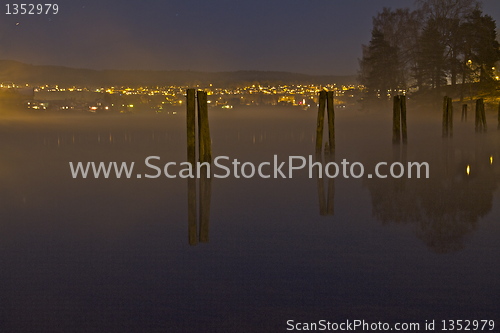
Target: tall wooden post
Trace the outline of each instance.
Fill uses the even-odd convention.
[[[448,124],[448,128],[449,136],[453,137],[453,105],[452,98],[449,98],[448,96],[447,108]]]
[[[199,158],[200,162],[207,162],[211,163],[212,159],[211,152],[211,142],[209,126],[208,116],[207,93],[202,91],[198,91],[197,95],[198,103],[198,120],[199,142]]]
[[[481,98],[476,101],[476,122],[475,124],[476,132],[486,132],[487,130],[487,125],[486,120],[484,103],[484,99]]]
[[[327,104],[328,122],[329,144],[329,149],[330,153],[334,153],[335,149],[335,121],[334,100],[334,93],[333,91],[329,91],[328,93],[327,91]]]
[[[448,98],[446,95],[443,99],[443,114],[442,133],[443,137],[447,137],[448,135],[448,131],[449,127],[448,124],[449,120],[448,111]]]
[[[401,107],[400,96],[398,95],[393,97],[393,140],[392,140],[394,144],[399,144],[400,142],[401,132],[400,128],[401,120],[401,115],[400,111]]]
[[[319,94],[319,102],[317,122],[316,144],[316,153],[321,153],[322,149],[323,130],[324,126],[324,118],[325,108],[327,96],[327,92],[322,90]]]
[[[187,111],[186,117],[187,123],[187,155],[188,161],[194,168],[195,159],[196,159],[195,155],[196,153],[195,148],[196,136],[195,132],[196,124],[195,106],[196,108],[195,99],[195,89],[187,89],[187,100],[186,105]]]
[[[481,100],[481,116],[483,127],[483,131],[486,132],[487,130],[487,126],[485,112],[484,100],[482,98]]]
[[[481,100],[479,99],[477,100],[476,100],[475,119],[475,130],[476,132],[480,132],[482,128],[481,113]]]
[[[196,137],[195,130],[196,126],[195,105],[195,89],[187,89],[187,101],[186,103],[187,113],[186,117],[187,121],[187,158],[193,169],[195,168],[196,153],[195,146]],[[188,178],[188,241],[190,245],[196,245],[198,241],[197,228],[197,212],[196,189],[196,178]]]
[[[407,129],[406,112],[407,108],[406,107],[406,96],[402,95],[398,98],[400,98],[401,117],[402,137],[403,143],[406,144],[407,142]]]

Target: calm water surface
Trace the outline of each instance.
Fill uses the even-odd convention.
[[[2,332],[186,332],[285,331],[287,319],[301,322],[354,320],[422,322],[434,319],[494,319],[500,327],[500,244],[500,200],[498,188],[500,177],[500,139],[493,113],[489,115],[489,133],[475,135],[473,121],[462,123],[455,119],[454,139],[442,139],[439,113],[409,113],[409,142],[406,148],[392,146],[390,114],[344,109],[337,111],[337,161],[363,162],[368,171],[379,161],[425,161],[430,163],[430,179],[336,179],[332,182],[309,179],[306,172],[297,172],[293,179],[214,179],[203,185],[199,179],[194,186],[199,207],[188,210],[188,182],[184,179],[72,179],[68,162],[135,161],[139,171],[146,172],[143,162],[148,155],[161,156],[161,163],[186,161],[185,118],[183,114],[153,117],[61,117],[6,118],[0,121],[0,201],[0,324]],[[285,109],[269,110],[252,109],[210,112],[213,153],[252,162],[271,161],[274,153],[283,161],[290,155],[308,156],[314,153],[316,112]],[[200,186],[205,190],[200,206]]]

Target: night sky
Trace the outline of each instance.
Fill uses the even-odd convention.
[[[287,71],[311,74],[326,74],[349,75],[356,73],[362,45],[370,40],[372,17],[385,6],[393,8],[412,7],[414,0],[277,0],[229,1],[187,0],[163,1],[114,0],[108,1],[66,0],[58,2],[60,12],[56,15],[6,15],[5,0],[2,6],[0,25],[0,59],[11,59],[33,64],[54,65],[100,69],[150,69],[214,71],[259,70]],[[500,0],[484,0],[483,10],[500,23]]]

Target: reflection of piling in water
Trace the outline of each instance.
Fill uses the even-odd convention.
[[[328,188],[327,207],[327,215],[333,216],[334,214],[334,207],[335,187],[335,179],[333,178],[328,178]]]
[[[196,178],[188,178],[188,237],[190,245],[196,245],[198,241],[197,232],[197,216],[196,187]]]
[[[335,122],[334,99],[334,91],[321,91],[319,94],[319,103],[317,123],[316,144],[316,162],[320,163],[320,167],[323,171],[323,137],[324,121],[325,107],[326,105],[328,128],[328,139],[325,145],[324,152],[327,162],[335,160]],[[316,174],[317,182],[318,197],[321,216],[334,215],[334,196],[335,190],[334,183],[334,179],[328,177],[328,192],[325,200],[325,189],[322,171],[317,170]]]
[[[467,119],[468,106],[467,104],[463,104],[462,107],[461,121],[463,122],[465,121],[466,123]]]
[[[199,91],[197,92],[193,89],[187,89],[187,112],[186,117],[187,121],[187,154],[188,162],[192,165],[192,170],[196,170],[196,118],[198,118],[198,136],[199,158],[200,162],[206,162],[211,163],[211,144],[208,120],[207,93]],[[196,198],[197,186],[197,182],[196,178],[188,178],[188,239],[190,245],[195,245],[199,242],[208,242],[209,238],[209,223],[211,196],[211,177],[207,174],[208,166],[203,166],[200,168],[199,195],[199,233],[197,229],[198,222],[197,197]],[[196,104],[198,107],[198,117],[196,117]],[[198,103],[196,103],[196,96],[198,99]]]
[[[324,179],[320,175],[320,168],[316,168],[316,172],[317,186],[319,207],[321,216],[334,216],[334,207],[335,185],[335,179],[333,178],[327,177],[328,187],[327,192],[325,197],[325,192]],[[322,169],[324,165],[323,162],[323,156],[320,154],[316,154],[315,158],[317,163],[318,161],[321,165]],[[331,160],[326,157],[326,164]],[[322,175],[325,177],[327,175]]]
[[[475,124],[475,128],[476,132],[486,132],[487,130],[486,117],[485,118],[484,100],[479,98],[476,102]]]
[[[327,110],[328,136],[328,140],[325,146],[325,153],[333,153],[335,150],[335,126],[334,97],[334,92],[321,91],[319,94],[319,102],[317,123],[316,144],[316,153],[321,153],[323,146],[323,137],[324,123],[325,105]]]
[[[209,222],[211,199],[211,178],[207,174],[207,166],[203,166],[201,169],[200,186],[200,191],[199,195],[200,201],[200,207],[199,218],[200,222],[199,239],[200,242],[205,243],[209,241]]]
[[[393,97],[393,138],[392,140],[394,144],[401,144],[401,140],[405,145],[407,142],[407,123],[406,116],[407,112],[406,101],[406,96],[402,95],[398,95]]]
[[[443,137],[453,136],[453,106],[452,99],[446,96],[445,96],[443,100],[443,122],[442,126],[443,130]]]
[[[326,216],[327,214],[325,198],[325,191],[324,186],[323,179],[318,177],[317,179],[318,191],[318,196],[320,212],[320,216]]]

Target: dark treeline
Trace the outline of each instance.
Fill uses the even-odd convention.
[[[383,96],[396,94],[403,90],[425,94],[431,92],[439,92],[445,89],[463,99],[473,85],[475,90],[491,91],[496,84],[494,71],[495,63],[500,60],[500,46],[497,40],[496,23],[490,16],[482,12],[480,2],[475,0],[416,0],[417,10],[384,8],[373,20],[372,38],[368,46],[363,45],[363,56],[360,62],[359,81],[365,85],[370,96]]]

